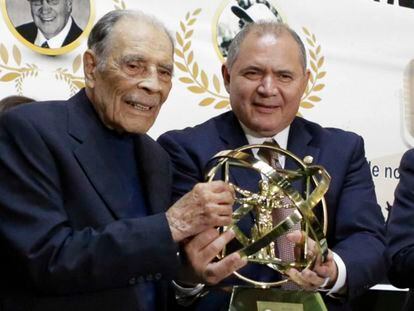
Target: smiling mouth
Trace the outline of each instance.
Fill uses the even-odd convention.
[[[261,103],[254,103],[254,107],[255,106],[258,108],[267,109],[272,110],[270,109],[275,109],[280,108],[280,105],[273,105],[275,104],[270,105]]]
[[[41,18],[42,22],[50,22],[54,20],[56,18],[54,17],[41,17],[40,20]]]
[[[148,111],[153,107],[141,105],[135,102],[127,101],[126,102],[127,104],[137,110],[142,111]]]

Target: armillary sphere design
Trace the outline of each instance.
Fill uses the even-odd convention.
[[[230,181],[233,169],[239,168],[250,169],[260,173],[261,179],[258,185],[258,192],[254,193],[233,184],[236,195],[232,225],[219,229],[224,231],[231,229],[235,232],[235,237],[242,246],[238,251],[241,256],[245,256],[249,262],[263,264],[282,274],[291,267],[301,270],[312,265],[318,254],[325,260],[328,252],[328,248],[325,235],[327,228],[327,208],[324,196],[328,189],[330,182],[330,175],[322,166],[312,165],[313,157],[307,156],[302,160],[292,153],[279,147],[275,144],[256,144],[243,146],[234,150],[221,151],[210,160],[206,174],[206,180],[211,181],[220,179],[226,182]],[[284,235],[298,223],[302,231],[316,242],[317,254],[307,252],[307,239],[299,246],[300,252],[295,246],[295,260],[290,262],[284,261],[278,257],[275,247],[275,239]],[[274,168],[264,161],[253,156],[253,150],[260,152],[262,150],[284,156],[287,160],[292,158],[297,167],[294,171],[281,168]],[[279,285],[287,281],[262,282],[254,280],[235,272],[237,277],[253,285],[264,288]],[[292,208],[293,212],[283,220],[274,224],[272,220],[272,211],[279,208]],[[254,222],[249,234],[245,234],[238,226],[238,222],[249,214],[253,214]],[[323,209],[323,225],[316,217],[313,210],[320,202]],[[295,180],[304,185],[304,190],[298,192],[292,184]],[[225,248],[219,257],[223,258],[226,254]]]

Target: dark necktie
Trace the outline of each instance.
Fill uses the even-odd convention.
[[[274,168],[281,168],[281,165],[279,161],[278,153],[277,153],[271,149],[263,148],[258,151],[258,156],[268,164]],[[262,143],[264,146],[279,147],[278,143],[273,139],[268,139]]]
[[[278,257],[286,262],[293,262],[295,259],[294,252],[294,248],[295,244],[291,242],[284,235],[277,238],[276,241]],[[271,149],[262,148],[258,152],[258,156],[267,163],[271,166],[276,169],[282,167],[279,161],[279,156],[276,152]],[[272,218],[274,226],[282,221],[289,216],[294,212],[294,208],[277,208],[272,211]],[[282,285],[282,289],[293,290],[298,289],[297,285],[290,281],[287,283]],[[262,144],[269,146],[279,147],[278,143],[273,139],[267,140]],[[283,204],[291,204],[291,200],[286,196],[283,200]],[[292,229],[288,231],[300,230],[300,223],[294,225]]]
[[[43,48],[49,48],[48,42],[46,41],[44,41],[41,46]]]

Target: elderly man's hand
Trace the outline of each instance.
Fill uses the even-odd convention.
[[[193,189],[174,204],[166,213],[167,218],[172,234],[174,241],[179,242],[187,238],[195,235],[207,229],[217,227],[229,225],[232,219],[232,208],[234,201],[234,191],[232,187],[222,181],[214,181],[209,183],[200,183],[195,185]]]
[[[329,250],[327,258],[325,262],[322,262],[320,254],[317,256],[316,260],[312,269],[305,269],[300,272],[293,268],[288,270],[286,273],[290,278],[293,281],[301,287],[306,290],[315,290],[319,288],[323,285],[327,288],[332,288],[336,281],[338,276],[338,269],[333,257],[332,251]],[[297,231],[288,234],[287,237],[290,241],[296,243],[300,243],[303,239],[303,232]],[[317,250],[316,243],[312,239],[308,238],[308,251],[311,254],[316,254]]]
[[[216,284],[228,276],[235,271],[246,265],[247,261],[245,258],[241,258],[237,252],[231,254],[218,261],[212,261],[221,251],[228,242],[234,238],[234,232],[230,230],[221,234],[215,229],[209,229],[203,232],[202,232],[183,245],[185,251],[187,262],[187,268],[180,277],[181,280],[189,283],[205,283],[211,285]]]

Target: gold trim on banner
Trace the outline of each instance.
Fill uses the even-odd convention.
[[[82,64],[82,56],[80,53],[73,61],[72,66],[72,70],[73,74],[69,73],[67,68],[58,68],[55,72],[55,76],[57,80],[62,80],[67,84],[70,89],[70,91],[71,95],[75,95],[77,91],[85,86],[84,77],[82,76],[75,76],[75,74],[80,68]]]
[[[0,58],[3,64],[0,63],[0,82],[10,82],[14,81],[16,90],[19,95],[23,95],[23,80],[27,77],[37,77],[39,69],[35,64],[30,64],[26,63],[23,67],[20,66],[22,62],[22,57],[21,53],[19,49],[16,45],[13,45],[12,54],[14,60],[18,67],[10,66],[9,63],[9,53],[7,49],[4,44],[0,44]]]
[[[325,57],[321,53],[321,45],[318,45],[315,34],[311,33],[305,26],[302,29],[306,36],[306,42],[310,47],[308,51],[310,58],[309,60],[310,70],[309,82],[307,86],[304,94],[301,100],[300,107],[307,109],[313,108],[315,103],[321,101],[321,98],[313,94],[322,90],[326,84],[316,83],[321,79],[325,77],[327,72],[322,70],[325,61]]]
[[[207,97],[203,98],[199,103],[200,106],[208,106],[214,104],[214,108],[219,109],[227,108],[229,105],[229,100],[227,95],[221,95],[222,88],[219,77],[214,73],[210,83],[209,78],[204,70],[200,68],[198,63],[194,59],[194,53],[191,47],[192,43],[191,39],[194,32],[191,28],[197,20],[196,16],[201,13],[202,9],[199,8],[192,12],[187,12],[184,20],[180,22],[180,31],[176,31],[176,38],[178,46],[175,50],[175,54],[181,61],[175,61],[175,66],[187,75],[179,78],[179,80],[183,83],[188,85],[187,88],[190,92],[197,94],[207,94]],[[212,86],[213,90],[209,88]]]

